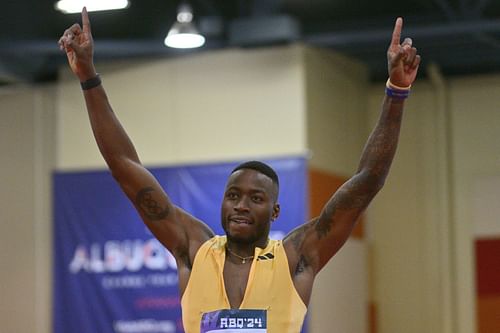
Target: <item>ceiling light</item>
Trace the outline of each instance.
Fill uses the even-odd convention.
[[[94,11],[114,10],[127,8],[129,5],[129,0],[59,0],[55,5],[56,9],[64,13],[80,13],[85,6],[89,12]]]
[[[205,42],[205,38],[200,34],[192,20],[193,20],[193,15],[191,6],[183,2],[178,9],[177,20],[170,29],[164,42],[166,46],[174,48],[194,48],[201,47]]]

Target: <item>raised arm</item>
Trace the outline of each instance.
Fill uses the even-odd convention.
[[[212,232],[204,224],[174,205],[157,181],[147,169],[142,166],[137,153],[130,139],[121,125],[112,109],[93,63],[93,42],[89,18],[85,7],[82,12],[82,26],[75,24],[65,31],[59,42],[60,48],[66,52],[69,64],[72,70],[81,82],[89,117],[94,136],[100,151],[113,175],[125,193],[135,206],[145,223],[162,244],[175,256],[179,266],[189,268],[199,245],[212,236]]]
[[[357,172],[337,190],[326,204],[318,217],[291,232],[285,239],[285,247],[289,256],[292,273],[297,269],[308,270],[312,278],[341,247],[345,243],[354,227],[358,218],[384,184],[396,151],[400,130],[403,112],[404,100],[407,96],[411,85],[415,79],[420,61],[420,57],[412,45],[412,39],[406,38],[400,45],[400,38],[402,26],[402,18],[397,18],[395,25],[391,42],[387,52],[389,79],[387,93],[383,100],[381,113],[377,123],[364,147]]]

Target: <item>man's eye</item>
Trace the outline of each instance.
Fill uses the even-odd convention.
[[[252,196],[252,200],[255,202],[258,202],[259,203],[263,201],[263,198],[258,196],[254,196],[253,198]]]
[[[236,199],[238,197],[236,193],[227,193],[226,196],[228,199]]]

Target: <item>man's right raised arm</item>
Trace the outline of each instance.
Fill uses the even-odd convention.
[[[59,41],[60,48],[66,52],[69,64],[74,73],[83,83],[82,87],[93,133],[100,151],[113,175],[127,196],[132,201],[144,222],[158,239],[176,258],[178,262],[190,265],[199,246],[213,235],[212,231],[200,221],[173,204],[156,179],[141,163],[132,143],[113,111],[95,69],[93,62],[93,43],[88,15],[84,7],[82,14],[82,27],[76,24],[67,29]]]

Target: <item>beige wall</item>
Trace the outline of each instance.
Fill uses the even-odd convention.
[[[252,156],[296,155],[304,153],[306,145],[304,118],[304,102],[302,52],[300,46],[250,51],[233,50],[201,54],[189,57],[146,63],[125,63],[118,66],[100,65],[99,69],[113,107],[135,144],[143,163],[150,165],[243,159]],[[103,163],[92,137],[78,83],[71,77],[66,76],[59,84],[58,115],[58,157],[57,165],[58,169],[75,168],[101,167]]]
[[[320,276],[311,303],[313,333],[330,332],[336,328],[363,333],[366,311],[358,306],[371,297],[377,304],[379,333],[414,332],[475,332],[475,307],[472,241],[473,197],[485,176],[498,179],[500,142],[495,134],[500,133],[499,95],[500,81],[498,76],[445,80],[436,74],[432,82],[419,80],[407,105],[399,150],[386,186],[368,210],[369,243],[350,241]],[[149,165],[159,165],[282,155],[299,154],[311,150],[311,166],[349,176],[355,168],[364,142],[379,111],[384,84],[368,85],[363,67],[337,56],[293,46],[258,50],[229,50],[163,61],[99,65],[112,104],[133,139],[144,162]],[[57,87],[27,87],[0,92],[0,152],[2,159],[0,217],[0,321],[7,332],[50,332],[51,261],[50,170],[81,169],[104,167],[91,136],[78,83],[65,72]],[[362,265],[371,257],[368,267]]]
[[[328,171],[332,171],[344,176],[351,176],[356,169],[365,140],[367,123],[366,118],[367,101],[363,93],[369,86],[367,68],[361,64],[331,52],[308,48],[305,53],[306,90],[307,124],[307,146],[311,151],[311,166]]]
[[[456,311],[458,316],[467,318],[471,317],[469,311],[476,304],[474,260],[473,244],[474,240],[474,230],[478,227],[474,224],[475,192],[480,191],[477,187],[483,184],[485,193],[489,187],[483,183],[486,177],[491,180],[500,177],[500,114],[498,110],[500,103],[500,78],[495,76],[455,80],[450,83],[450,108],[452,112],[451,125],[451,136],[453,144],[451,157],[453,168],[452,176],[454,187],[454,196],[453,207],[455,227],[453,231],[455,242],[454,250],[455,282],[455,293],[462,297],[457,297]],[[459,332],[473,331],[476,327],[475,318],[471,318],[469,322],[463,322],[464,329]],[[495,229],[489,228],[490,236],[499,236]],[[496,197],[496,203],[500,202],[500,198]]]
[[[32,185],[34,181],[34,150],[33,94],[30,90],[2,96],[2,120],[0,133],[2,137],[0,141],[2,154],[2,170],[0,174],[2,187],[0,205],[2,242],[0,242],[1,264],[1,304],[2,322],[7,331],[34,331],[34,320],[22,320],[23,316],[18,313],[19,309],[23,309],[24,316],[34,319],[35,311],[34,305],[28,295],[35,295],[35,279],[34,240],[33,221],[34,217]]]
[[[374,296],[377,308],[379,332],[449,332],[447,326],[449,303],[449,273],[446,254],[450,251],[447,245],[448,222],[446,201],[448,197],[445,166],[443,160],[446,160],[446,138],[442,136],[442,125],[440,121],[445,117],[436,106],[437,102],[434,88],[424,82],[415,85],[413,94],[406,104],[404,118],[399,147],[389,176],[383,189],[375,199],[368,212],[370,231],[372,257]],[[373,124],[378,116],[383,85],[373,88],[370,104],[371,120]]]
[[[0,91],[0,154],[2,158],[2,170],[0,176],[0,320],[3,332],[49,332],[51,311],[50,307],[51,283],[51,219],[50,215],[51,203],[50,174],[53,164],[54,91],[52,87],[24,87]]]

